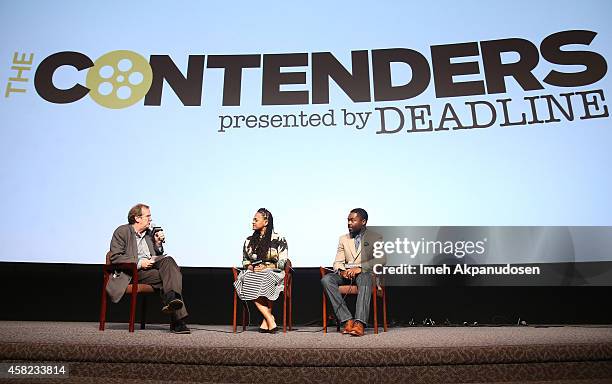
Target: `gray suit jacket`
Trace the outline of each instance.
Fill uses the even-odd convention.
[[[111,264],[116,263],[138,263],[138,253],[135,230],[131,224],[125,224],[118,227],[114,232],[111,240],[110,247],[111,256],[110,257]],[[123,271],[117,271],[111,274],[106,288],[107,292],[114,303],[118,302],[122,297],[127,287],[131,280],[131,276]],[[157,249],[154,245],[149,229],[145,234],[145,240],[148,246],[151,255],[163,255],[163,248]]]

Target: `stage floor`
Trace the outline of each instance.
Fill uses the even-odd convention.
[[[156,380],[171,372],[173,381],[236,382],[258,382],[264,378],[269,382],[370,382],[398,382],[409,376],[412,382],[534,382],[596,383],[612,382],[612,327],[600,326],[436,327],[393,328],[375,335],[369,328],[365,337],[353,337],[339,334],[331,327],[325,335],[320,328],[296,327],[289,333],[259,334],[255,326],[234,335],[229,326],[212,326],[191,324],[192,335],[177,335],[169,333],[167,325],[147,325],[147,329],[128,333],[126,324],[108,324],[105,331],[99,331],[96,323],[40,322],[0,322],[0,361],[55,361],[69,363],[73,377],[81,377],[84,381],[102,377],[130,380]],[[143,371],[136,367],[149,367]]]
[[[243,333],[240,326],[234,335],[230,326],[220,326],[189,324],[193,334],[187,335],[177,335],[169,333],[167,324],[148,324],[145,330],[136,329],[134,333],[127,332],[127,324],[107,323],[105,331],[98,331],[98,323],[7,321],[0,321],[0,339],[2,343],[43,343],[108,345],[127,344],[135,346],[162,346],[203,347],[242,347],[246,345],[257,348],[277,348],[281,345],[286,348],[323,348],[327,349],[348,348],[426,348],[511,346],[566,345],[612,344],[612,326],[591,325],[569,326],[527,326],[425,327],[413,327],[391,328],[385,333],[379,327],[379,334],[374,334],[373,329],[368,327],[365,337],[351,337],[337,333],[335,327],[328,328],[328,333],[324,334],[321,327],[295,327],[283,335],[282,330],[276,334],[259,334],[256,327],[250,327]]]

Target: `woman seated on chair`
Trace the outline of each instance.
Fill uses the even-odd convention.
[[[272,214],[266,208],[260,208],[255,214],[252,222],[253,234],[245,240],[243,248],[243,265],[244,269],[238,276],[234,284],[237,293],[241,300],[246,301],[253,300],[257,308],[263,316],[263,320],[259,329],[261,333],[275,333],[277,329],[275,319],[272,313],[272,303],[278,298],[284,287],[284,268],[287,261],[288,250],[286,239],[274,231]]]

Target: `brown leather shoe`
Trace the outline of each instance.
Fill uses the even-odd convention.
[[[357,321],[354,321],[354,324],[352,330],[350,331],[350,335],[353,336],[363,336],[365,332],[364,331],[364,326],[361,322]]]
[[[353,328],[355,323],[353,319],[349,320],[345,323],[345,326],[342,332],[343,336],[345,334],[350,334]]]

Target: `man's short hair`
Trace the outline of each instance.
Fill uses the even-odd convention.
[[[361,217],[362,219],[367,221],[368,219],[368,214],[365,209],[360,208],[356,208],[349,211],[352,213],[354,213]]]
[[[149,209],[150,207],[149,206],[145,204],[139,203],[134,206],[129,210],[128,215],[128,223],[131,224],[135,224],[136,222],[135,218],[142,215],[142,212],[143,208]]]

